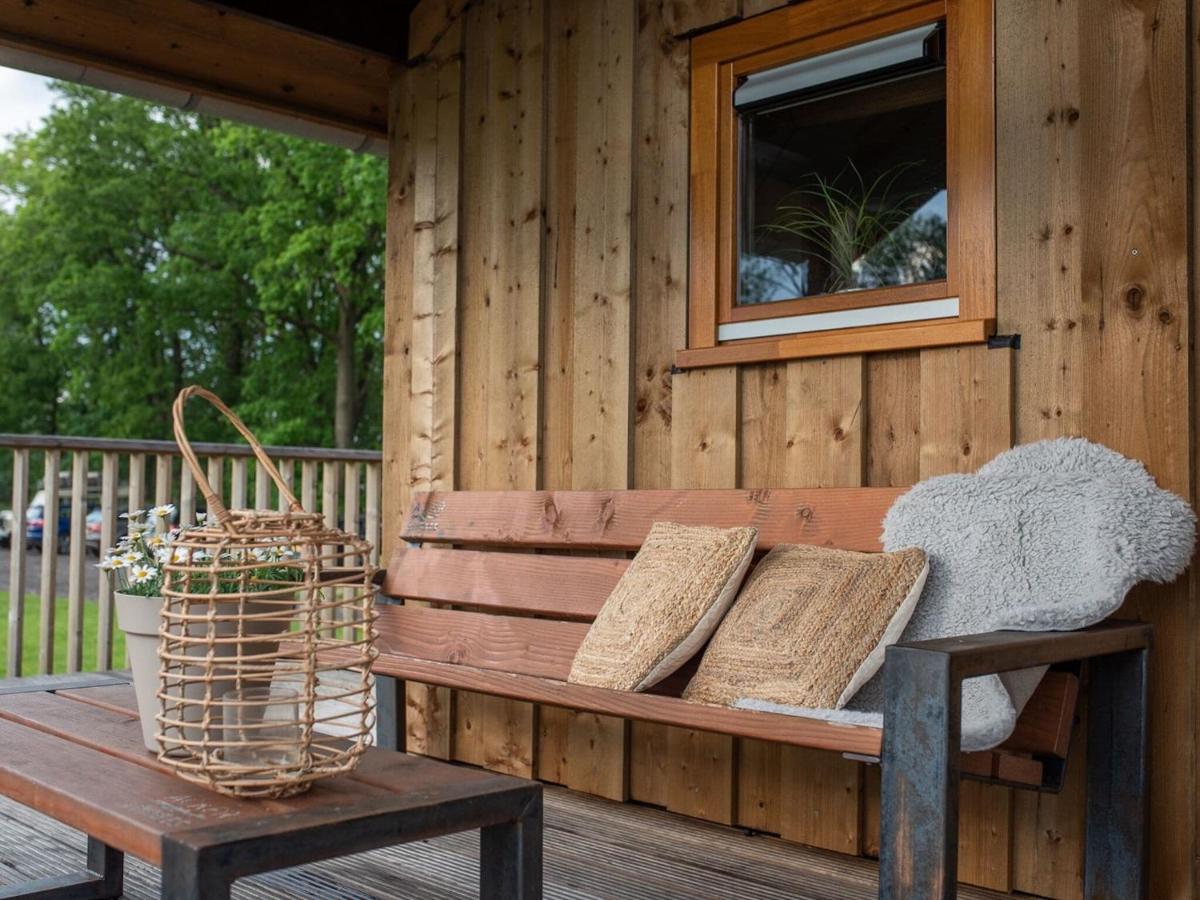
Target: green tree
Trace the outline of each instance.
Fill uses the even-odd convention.
[[[15,137],[0,157],[0,376],[11,389],[0,402],[0,429],[140,437],[169,436],[169,406],[174,393],[186,383],[199,381],[225,397],[268,442],[347,446],[379,445],[385,166],[380,160],[190,113],[167,109],[69,84],[58,84],[59,101],[40,129]],[[214,415],[198,407],[188,426],[200,439],[229,437]]]

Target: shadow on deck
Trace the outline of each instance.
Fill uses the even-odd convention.
[[[655,809],[609,802],[553,787],[546,787],[546,897],[578,900],[585,898],[737,898],[745,900],[842,900],[876,897],[876,867],[870,861],[804,848],[772,838],[692,820]],[[370,852],[244,879],[235,884],[233,898],[311,898],[317,900],[360,898],[410,898],[436,900],[477,897],[478,833],[467,833]],[[0,797],[0,887],[82,868],[85,856],[83,834],[6,799]],[[127,856],[126,898],[159,898],[159,870]],[[961,898],[994,898],[1002,895],[962,887]]]

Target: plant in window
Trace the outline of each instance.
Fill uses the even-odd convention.
[[[792,252],[821,260],[829,269],[823,292],[834,293],[886,282],[871,270],[877,265],[894,268],[913,255],[911,246],[921,235],[917,229],[904,229],[922,198],[917,192],[893,198],[892,193],[898,179],[918,162],[902,163],[884,171],[868,184],[853,161],[848,161],[847,168],[830,180],[818,172],[811,173],[803,186],[787,195],[777,206],[774,221],[761,226],[764,231],[794,237],[804,244]]]

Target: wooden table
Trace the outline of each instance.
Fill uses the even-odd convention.
[[[163,868],[163,895],[178,900],[229,898],[230,884],[239,877],[389,845],[479,828],[481,832],[480,896],[492,898],[533,898],[542,896],[542,788],[536,783],[380,749],[370,749],[352,775],[318,782],[306,795],[282,800],[241,800],[220,795],[175,777],[142,746],[132,687],[126,683],[97,684],[95,679],[67,676],[51,681],[40,677],[24,692],[17,681],[0,682],[0,793],[88,834],[88,872],[40,881],[0,891],[0,898],[113,898],[121,896],[124,852]]]

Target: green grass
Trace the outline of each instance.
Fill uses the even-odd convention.
[[[35,595],[26,598],[23,634],[23,675],[37,674],[38,658],[38,639],[40,623],[40,601]],[[84,602],[83,607],[83,671],[96,671],[99,606],[96,602]],[[68,603],[66,598],[58,598],[55,605],[53,672],[65,672],[67,656]],[[7,654],[9,593],[0,591],[0,679],[8,674]],[[120,668],[125,666],[124,636],[113,620],[113,668]]]

